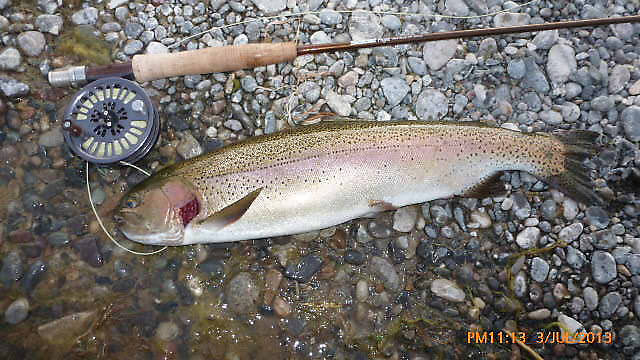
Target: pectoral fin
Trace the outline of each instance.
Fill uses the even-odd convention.
[[[218,211],[205,219],[199,221],[198,224],[212,226],[216,228],[222,228],[231,224],[240,219],[246,212],[254,201],[259,195],[263,188],[258,188],[237,201]]]

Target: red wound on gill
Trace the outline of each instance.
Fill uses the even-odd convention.
[[[200,205],[198,199],[194,198],[179,209],[180,215],[184,226],[188,225],[194,217],[195,218],[199,213],[200,209]]]

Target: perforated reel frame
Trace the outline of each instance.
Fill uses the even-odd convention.
[[[131,163],[138,161],[149,152],[156,142],[159,136],[160,128],[159,118],[150,99],[141,87],[132,81],[116,77],[110,77],[97,80],[87,85],[77,92],[67,107],[64,115],[63,124],[65,140],[75,154],[90,162],[100,164],[109,164],[124,161]]]

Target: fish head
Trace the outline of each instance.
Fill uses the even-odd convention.
[[[120,231],[130,240],[149,245],[183,245],[184,230],[190,221],[197,217],[200,211],[200,200],[193,186],[186,181],[179,178],[171,178],[159,181],[152,177],[135,186],[123,198],[115,217],[116,222],[119,226]]]

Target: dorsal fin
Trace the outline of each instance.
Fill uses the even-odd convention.
[[[504,184],[500,179],[502,172],[498,172],[491,175],[472,187],[465,191],[461,196],[466,197],[482,199],[484,198],[504,195],[507,191]]]

